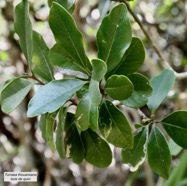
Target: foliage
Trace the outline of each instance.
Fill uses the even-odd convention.
[[[1,91],[1,107],[4,113],[9,113],[18,106],[33,86],[38,88],[29,102],[28,106],[27,117],[39,116],[40,120],[39,125],[42,132],[42,136],[47,142],[51,149],[58,152],[61,158],[71,158],[76,163],[81,163],[84,159],[94,165],[101,168],[109,166],[112,160],[112,152],[108,143],[110,143],[117,147],[121,148],[123,162],[130,165],[132,171],[137,170],[147,157],[152,170],[167,180],[170,174],[171,164],[171,155],[165,135],[161,128],[163,127],[168,135],[181,147],[187,148],[187,137],[186,133],[187,127],[187,111],[177,111],[170,114],[159,120],[156,119],[155,114],[159,106],[173,86],[175,81],[175,75],[173,71],[169,69],[164,70],[163,72],[149,81],[144,75],[137,72],[143,64],[145,57],[144,45],[138,37],[132,37],[132,31],[127,9],[124,3],[118,3],[103,19],[96,35],[98,54],[97,58],[90,60],[84,49],[82,35],[77,26],[72,14],[74,7],[73,1],[62,1],[58,0],[48,1],[50,7],[49,20],[49,25],[56,41],[53,47],[49,49],[44,40],[37,32],[33,30],[29,16],[29,5],[28,0],[24,0],[16,6],[14,27],[20,41],[20,46],[27,61],[31,75],[21,76],[6,83]],[[134,131],[132,126],[123,112],[114,104],[116,100],[120,101],[120,104],[137,109],[147,105],[151,112],[150,116],[143,119],[138,129]],[[60,80],[54,80],[54,70],[56,66],[76,72],[74,76],[66,77]],[[69,112],[72,105],[77,107],[74,112]]]

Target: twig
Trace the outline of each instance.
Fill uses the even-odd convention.
[[[43,82],[36,77],[32,75],[33,76],[28,76],[26,77],[34,80],[38,82],[39,84],[44,85],[45,85]]]
[[[151,44],[153,48],[157,54],[159,58],[162,63],[161,64],[164,68],[168,68],[174,71],[175,75],[177,79],[182,79],[187,78],[187,72],[178,73],[173,70],[168,61],[166,61],[162,55],[161,51],[159,49],[154,43],[150,36],[145,29],[141,22],[137,16],[133,11],[130,6],[129,3],[126,2],[126,0],[120,0],[120,2],[124,3],[126,6],[128,10],[134,19],[138,24],[140,27],[142,31],[145,35],[148,40]]]

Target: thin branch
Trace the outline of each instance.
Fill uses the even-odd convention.
[[[36,77],[32,75],[33,76],[28,76],[26,77],[34,80],[38,82],[39,84],[44,85],[45,85],[43,82]]]
[[[133,11],[130,6],[128,2],[125,1],[127,0],[121,0],[118,2],[121,2],[125,4],[128,10],[134,19],[138,24],[148,40],[151,44],[153,48],[157,54],[159,58],[162,63],[161,64],[164,68],[168,68],[174,71],[175,75],[177,79],[182,79],[187,78],[187,72],[178,73],[173,70],[168,61],[166,61],[162,55],[161,51],[159,49],[154,43],[152,39],[148,33],[145,29],[141,22],[137,16]]]

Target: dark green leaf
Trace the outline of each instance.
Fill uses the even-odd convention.
[[[66,157],[71,157],[73,160],[73,162],[78,163],[78,164],[82,162],[84,158],[85,154],[83,143],[80,135],[75,124],[72,124],[69,128],[67,132],[66,133],[65,139],[66,151]]]
[[[107,79],[107,81],[105,87],[106,92],[108,93],[111,98],[118,100],[123,100],[129,98],[132,94],[134,88],[132,83],[126,76],[120,75],[114,75]]]
[[[128,75],[133,73],[137,71],[142,65],[144,61],[145,57],[145,52],[143,44],[139,38],[133,37],[132,40],[131,44],[127,50],[126,51],[119,65],[116,67],[112,73],[113,74],[124,75]]]
[[[51,6],[53,2],[56,2],[63,6],[63,7],[71,13],[73,12],[74,8],[74,6],[75,0],[48,0],[48,5]]]
[[[160,130],[155,126],[153,126],[151,133],[149,137],[147,150],[148,154],[148,161],[153,171],[160,175],[162,177],[166,179],[169,177],[170,170],[171,166],[171,157],[168,145],[166,140],[164,136]]]
[[[58,122],[56,132],[56,139],[55,143],[56,145],[56,149],[62,159],[63,158],[65,157],[65,145],[64,143],[65,133],[64,129],[65,125],[65,121],[67,112],[67,108],[62,108],[59,110],[58,117]]]
[[[99,83],[100,81],[104,76],[106,72],[106,65],[103,61],[98,59],[93,59],[92,62],[93,67],[92,76],[89,87],[89,91],[81,100],[77,108],[76,115],[78,128],[79,126],[82,131],[86,130],[89,126],[92,130],[96,131],[98,128],[98,120],[99,114],[98,107],[100,104],[102,97],[99,88]]]
[[[143,127],[145,128],[138,129],[138,133],[137,131],[134,138],[134,144],[133,149],[123,149],[122,152],[123,163],[128,163],[131,171],[135,171],[140,167],[138,166],[142,165],[145,159],[146,151],[147,147],[148,135],[148,127]]]
[[[174,141],[180,146],[186,149],[187,149],[187,111],[178,111],[171,113],[171,114],[164,118],[161,122],[164,128],[168,134],[173,140]]]
[[[129,76],[128,77],[133,84],[134,86],[134,90],[132,94],[128,99],[121,101],[123,104],[129,107],[138,108],[143,106],[147,103],[149,95],[150,97],[152,90],[152,89],[149,83],[149,80],[144,76],[140,74],[136,73],[134,74],[132,74]]]
[[[5,87],[1,93],[1,108],[3,112],[8,113],[12,112],[23,100],[30,90],[32,88],[33,84],[33,83],[25,79],[19,78],[17,78],[12,81]]]
[[[52,81],[39,89],[38,91],[33,97],[30,101],[28,107],[28,111],[27,113],[28,117],[31,117],[43,114],[48,112],[51,113],[55,111],[59,108],[78,90],[87,82],[76,79],[64,79],[62,80],[56,80]]]
[[[120,62],[125,52],[130,45],[132,37],[132,33],[131,28],[128,17],[128,12],[126,6],[123,4],[119,4],[118,6],[114,7],[110,14],[104,18],[99,29],[97,33],[97,42],[99,53],[98,51],[98,56],[99,58],[104,60],[107,64],[108,70],[108,72],[112,71]]]
[[[55,65],[68,69],[70,69],[82,72],[86,74],[90,74],[91,69],[91,65],[85,53],[83,46],[82,36],[77,27],[73,18],[63,7],[56,3],[53,3],[50,13],[49,18],[49,24],[54,35],[57,43],[51,50],[50,53],[50,59],[53,65]]]
[[[19,39],[20,46],[23,52],[30,67],[31,68],[32,61],[33,43],[33,34],[31,22],[29,18],[29,7],[28,0],[24,0],[16,6],[15,11],[15,20],[14,25],[15,31],[18,35],[20,40]]]
[[[55,118],[57,113],[55,112],[56,113],[51,113],[47,114],[46,121],[46,137],[47,143],[52,150],[54,151],[55,149],[54,136],[54,132]]]
[[[39,127],[40,129],[42,134],[42,138],[45,140],[47,140],[46,127],[46,122],[47,114],[42,114],[44,115],[41,115],[39,122]]]
[[[96,132],[94,132],[90,129],[89,129],[85,131],[81,133],[81,134],[83,141],[85,149],[85,158],[88,162],[97,167],[102,168],[106,167],[110,165],[112,160],[112,153],[110,148],[106,141],[101,138]]]
[[[54,79],[53,76],[53,72],[52,67],[50,63],[48,58],[49,52],[49,50],[45,42],[41,36],[36,32],[34,30],[33,35],[33,56],[32,61],[34,65],[33,70],[34,74],[38,76],[40,78],[46,82],[48,82]]]
[[[150,80],[150,84],[153,89],[152,95],[148,98],[148,102],[147,104],[149,108],[152,112],[156,112],[155,111],[159,106],[163,100],[165,98],[172,87],[174,83],[175,79],[175,76],[173,71],[168,69],[166,69],[159,75],[155,77]]]
[[[123,113],[113,105],[110,101],[107,100],[103,102],[100,108],[100,122],[99,124],[100,130],[103,136],[107,141],[111,143],[117,147],[126,148],[132,148],[133,144],[133,137],[131,128],[128,121]]]

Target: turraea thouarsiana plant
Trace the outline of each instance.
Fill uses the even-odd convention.
[[[29,16],[29,5],[28,0],[24,0],[15,7],[15,32],[18,34],[20,46],[29,66],[29,75],[25,75],[12,79],[4,84],[1,93],[1,108],[3,112],[9,113],[15,109],[22,101],[34,85],[39,87],[28,104],[27,116],[32,117],[39,116],[39,126],[42,132],[42,136],[47,142],[51,149],[58,152],[61,158],[72,158],[73,162],[77,163],[81,163],[84,159],[95,166],[102,168],[109,166],[112,160],[112,153],[108,143],[122,149],[122,156],[123,162],[129,165],[132,171],[137,170],[147,157],[152,170],[164,178],[168,178],[171,166],[171,154],[168,145],[167,140],[159,126],[161,125],[176,144],[186,149],[187,147],[187,111],[175,111],[158,122],[154,117],[155,112],[174,84],[175,76],[172,70],[166,69],[160,75],[153,77],[150,81],[143,75],[137,72],[144,62],[145,54],[144,47],[140,39],[136,37],[132,37],[132,31],[128,16],[128,12],[125,4],[119,3],[104,17],[97,32],[96,39],[98,50],[98,58],[90,60],[86,54],[83,45],[82,36],[72,16],[74,5],[73,1],[49,1],[50,10],[49,17],[49,25],[52,31],[56,41],[55,45],[49,50],[44,40],[37,32],[32,29],[32,25]],[[147,104],[148,107],[152,113],[152,117],[142,120],[136,131],[132,131],[132,127],[123,112],[113,104],[113,100],[117,100],[123,105],[137,109]],[[54,79],[54,67],[59,67],[76,72],[77,76],[72,76],[59,80]],[[75,113],[70,112],[68,108],[73,105],[77,107]]]

